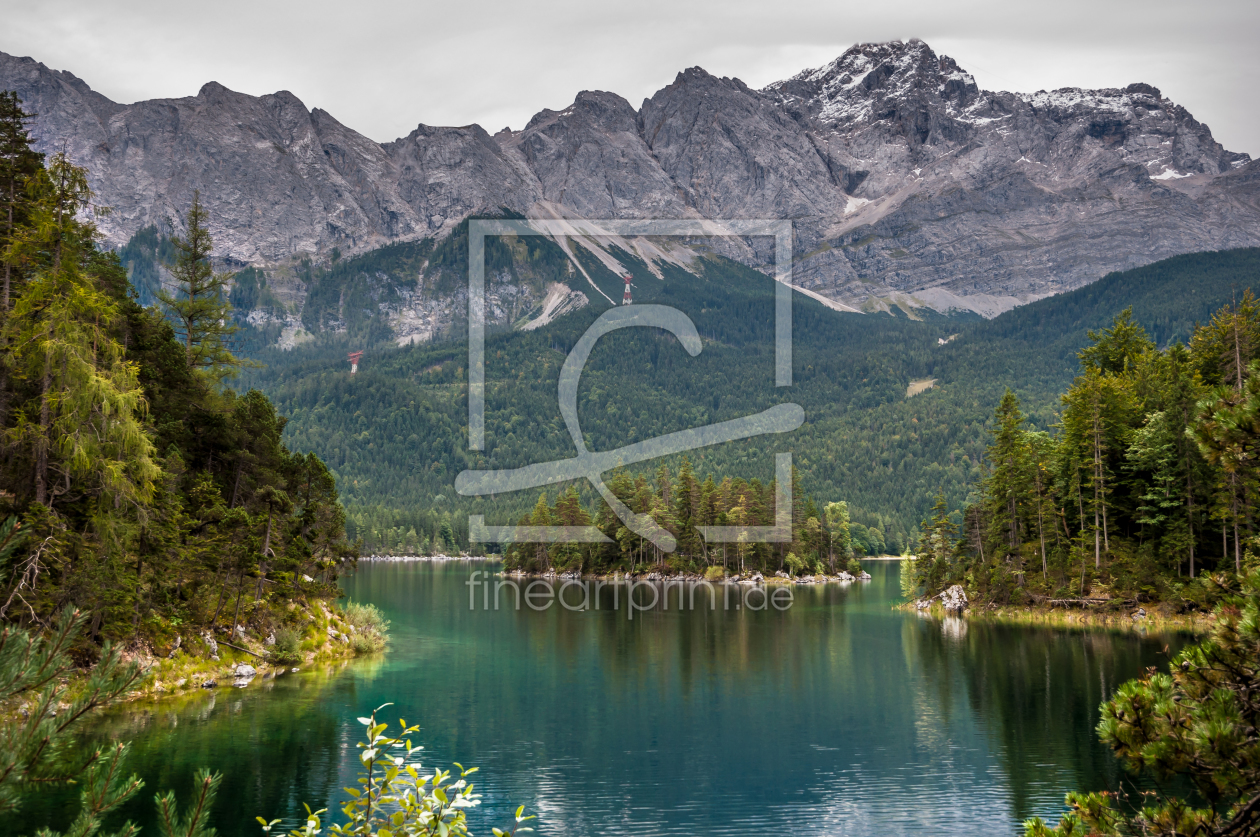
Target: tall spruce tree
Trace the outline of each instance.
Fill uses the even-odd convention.
[[[213,242],[207,226],[208,214],[201,203],[199,191],[195,191],[186,219],[186,235],[172,239],[177,251],[176,260],[170,268],[178,288],[173,294],[162,289],[157,295],[176,322],[176,331],[184,345],[188,366],[218,381],[234,373],[240,364],[230,351],[228,341],[237,329],[231,323],[231,307],[228,297],[231,274],[214,271],[212,262]]]
[[[985,489],[989,501],[988,534],[993,554],[1010,559],[1018,555],[1022,538],[1021,524],[1024,513],[1023,506],[1028,485],[1029,449],[1022,426],[1024,419],[1018,399],[1008,387],[997,409],[994,417],[993,442],[988,451],[988,458],[994,467],[986,482]]]
[[[13,91],[0,91],[0,214],[0,258],[3,262],[3,286],[0,292],[0,309],[7,313],[10,309],[15,282],[22,275],[20,262],[12,257],[10,250],[15,232],[27,222],[31,205],[29,183],[43,168],[43,155],[33,150],[27,122],[35,115],[24,111],[20,97]]]

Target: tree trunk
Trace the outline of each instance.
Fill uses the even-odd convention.
[[[15,179],[11,173],[8,188],[8,199],[6,233],[6,240],[12,243],[13,221],[13,208],[15,200]],[[3,311],[8,312],[10,308],[11,264],[6,260],[5,267],[3,294]]]
[[[1194,522],[1193,495],[1191,478],[1187,462],[1187,491],[1186,495],[1187,501],[1189,535],[1189,575],[1192,580],[1195,576],[1194,535],[1193,520]]]
[[[229,508],[235,508],[238,497],[240,482],[243,470],[243,462],[238,462],[237,472],[235,477],[233,490],[229,506]]]
[[[46,506],[48,499],[47,477],[48,473],[48,454],[50,427],[51,356],[46,356],[44,373],[41,384],[40,421],[40,433],[36,444],[35,477],[35,502]]]
[[[243,568],[238,575],[238,587],[232,624],[230,628],[230,633],[234,638],[236,634],[236,628],[239,623],[239,610],[242,592],[243,592]]]
[[[272,531],[273,511],[269,506],[269,512],[263,547],[259,565],[259,578],[256,591],[256,601],[260,600],[265,577],[267,570],[267,559],[271,551],[269,544]]]

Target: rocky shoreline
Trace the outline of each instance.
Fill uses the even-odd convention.
[[[663,573],[656,570],[639,573],[623,573],[601,574],[573,571],[557,572],[553,570],[541,572],[528,572],[520,570],[505,570],[500,575],[513,578],[525,578],[564,581],[580,581],[595,580],[607,582],[674,582],[757,585],[764,584],[787,584],[810,585],[833,583],[848,583],[871,580],[871,575],[863,570],[857,577],[844,570],[835,575],[818,574],[793,577],[780,571],[771,576],[765,576],[759,572],[751,572],[719,578],[709,578],[697,573]]]
[[[219,627],[214,634],[204,629],[188,633],[188,643],[179,635],[168,648],[137,647],[123,654],[126,661],[139,663],[149,676],[140,688],[131,694],[129,699],[148,698],[227,686],[242,688],[252,683],[299,672],[301,667],[351,658],[359,654],[352,642],[356,629],[340,608],[318,601],[306,608],[308,621],[298,659],[288,662],[276,662],[271,654],[276,642],[276,629],[268,629],[267,633],[242,625]]]
[[[357,560],[361,562],[403,563],[420,562],[431,562],[435,563],[452,562],[489,562],[501,560],[501,556],[477,556],[457,555],[453,556],[444,554],[431,556],[397,555],[378,555],[360,556]]]
[[[1013,624],[1118,629],[1142,629],[1188,631],[1200,634],[1208,629],[1215,617],[1206,613],[1176,613],[1165,604],[1140,605],[1114,610],[1087,607],[1076,609],[1051,603],[1015,605],[1000,605],[971,602],[961,585],[953,585],[940,593],[899,605],[898,609],[907,610],[926,616],[960,617]],[[1099,605],[1110,604],[1100,600]]]

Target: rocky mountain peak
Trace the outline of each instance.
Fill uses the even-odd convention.
[[[948,56],[939,56],[924,42],[914,39],[907,42],[857,44],[824,67],[804,71],[788,80],[769,85],[764,91],[799,117],[810,119],[828,128],[843,130],[885,119],[904,120],[905,110],[937,110],[955,117],[977,102],[980,90],[973,77]],[[928,120],[920,119],[910,127],[910,134],[920,145],[928,140]]]
[[[1249,157],[1222,149],[1206,127],[1148,83],[1103,90],[1063,89],[1024,94],[986,91],[958,63],[918,40],[857,44],[832,61],[761,89],[691,66],[635,109],[616,93],[584,90],[565,109],[540,111],[521,131],[423,125],[391,143],[376,143],[285,91],[254,97],[210,81],[194,96],[117,105],[72,75],[0,53],[0,89],[14,89],[38,116],[32,128],[40,151],[66,146],[112,213],[100,223],[107,240],[118,247],[145,225],[181,218],[196,188],[203,194],[220,258],[284,272],[296,257],[325,257],[335,245],[345,256],[401,239],[442,238],[471,214],[506,209],[534,217],[641,218],[788,218],[795,224],[795,282],[817,297],[871,310],[957,307],[990,315],[1027,300],[1079,286],[1106,273],[1197,250],[1260,245],[1260,180]],[[767,270],[769,256],[756,243],[725,240],[710,247]]]

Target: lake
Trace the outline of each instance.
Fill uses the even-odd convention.
[[[152,796],[170,787],[186,798],[194,769],[203,765],[226,774],[214,821],[222,837],[260,834],[255,815],[298,823],[304,801],[324,808],[354,781],[360,716],[391,700],[383,718],[420,723],[425,765],[474,764],[484,804],[472,816],[476,834],[507,823],[517,804],[538,815],[537,831],[546,835],[742,835],[775,831],[804,835],[1017,834],[1029,815],[1058,819],[1066,790],[1114,787],[1124,772],[1095,734],[1100,700],[1148,666],[1163,666],[1186,638],[1122,632],[1019,627],[960,620],[937,621],[891,609],[899,595],[897,562],[865,562],[874,579],[849,585],[794,586],[790,607],[750,609],[741,587],[713,609],[702,590],[695,609],[628,609],[622,588],[600,590],[598,610],[513,608],[506,590],[497,611],[466,583],[485,563],[366,563],[344,583],[350,597],[379,605],[392,622],[392,646],[385,655],[290,674],[241,689],[226,689],[112,709],[87,736],[132,738],[131,766],[147,783],[125,812],[152,833]],[[54,796],[24,809],[20,830],[67,825],[65,799]],[[565,603],[576,604],[580,591],[571,589]]]

